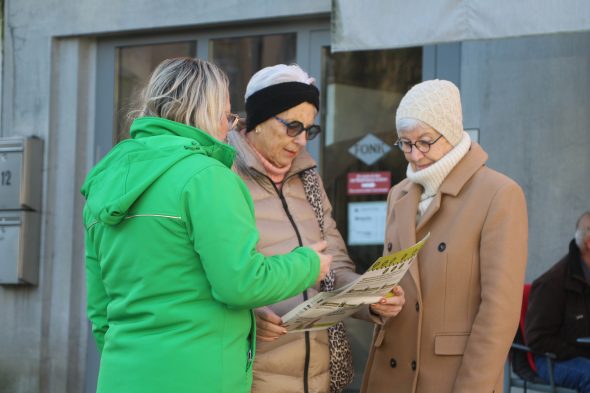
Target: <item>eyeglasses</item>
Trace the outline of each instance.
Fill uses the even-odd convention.
[[[441,135],[432,142],[423,140],[419,140],[412,144],[410,141],[399,139],[393,144],[396,146],[404,153],[411,153],[413,146],[414,146],[422,153],[428,153],[432,145],[442,138],[443,135]]]
[[[287,135],[291,137],[295,137],[306,130],[306,139],[311,140],[315,138],[321,131],[321,127],[318,125],[311,125],[306,128],[302,122],[298,121],[294,121],[288,122],[276,116],[272,116],[279,122],[286,126],[286,131]]]
[[[240,119],[240,117],[238,114],[230,113],[228,114],[227,115],[227,119],[229,127],[230,130],[235,128],[237,125]]]

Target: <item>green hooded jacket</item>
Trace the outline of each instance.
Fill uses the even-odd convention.
[[[313,285],[319,273],[319,258],[310,248],[298,248],[286,255],[266,257],[256,251],[258,236],[251,197],[243,181],[230,170],[235,154],[233,148],[190,126],[159,118],[145,117],[135,120],[131,128],[131,139],[119,143],[90,172],[81,190],[87,200],[83,214],[86,231],[87,309],[101,357],[97,393],[143,393],[250,392],[252,366],[255,349],[255,324],[251,309],[288,298]]]

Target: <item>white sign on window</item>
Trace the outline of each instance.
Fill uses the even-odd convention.
[[[387,201],[378,201],[376,202],[352,202],[348,204],[348,245],[381,245],[384,241]]]
[[[372,134],[369,133],[355,144],[349,148],[349,153],[353,155],[362,161],[367,165],[371,165],[377,161],[392,149],[383,141]]]

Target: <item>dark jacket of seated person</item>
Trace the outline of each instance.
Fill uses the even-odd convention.
[[[590,337],[590,286],[586,280],[580,250],[573,239],[569,246],[569,253],[541,276],[533,282],[530,295],[525,325],[525,335],[527,344],[537,353],[551,352],[556,354],[558,360],[565,360],[577,357],[585,357],[590,358],[590,344],[577,343],[576,340],[581,337]]]

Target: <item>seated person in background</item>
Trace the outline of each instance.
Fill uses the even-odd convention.
[[[533,282],[525,324],[527,344],[538,353],[551,352],[557,355],[554,370],[555,384],[576,389],[583,393],[590,393],[590,344],[577,343],[577,338],[590,337],[590,211],[586,211],[578,220],[576,226],[575,239],[570,242],[568,254],[545,273]],[[535,356],[535,362],[540,376],[549,382],[547,364],[544,356]]]

